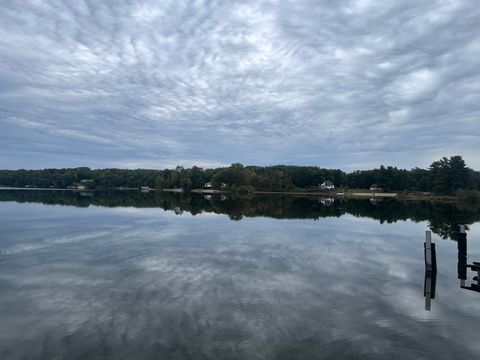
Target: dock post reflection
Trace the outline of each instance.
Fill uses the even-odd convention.
[[[465,282],[467,278],[467,241],[465,229],[465,225],[459,225],[460,229],[457,239],[458,258],[457,267],[457,276],[460,281],[460,285],[461,287],[465,286]]]
[[[480,262],[472,262],[472,264],[468,264],[467,259],[467,235],[465,229],[465,225],[459,225],[460,229],[457,240],[458,246],[458,277],[460,280],[460,287],[463,289],[472,290],[470,291],[480,292]],[[470,269],[478,274],[472,278],[472,283],[468,286],[466,286],[467,274],[467,269]]]
[[[426,239],[424,245],[425,270],[424,287],[425,306],[425,310],[430,311],[431,309],[431,300],[435,298],[436,282],[437,271],[435,243],[431,243],[431,231],[426,231],[425,235]]]

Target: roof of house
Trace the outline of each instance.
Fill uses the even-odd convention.
[[[325,180],[323,184],[322,185],[328,186],[332,186],[334,185],[333,182],[332,182],[329,180]]]

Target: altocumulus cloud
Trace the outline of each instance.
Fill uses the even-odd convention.
[[[0,2],[0,168],[68,166],[161,168],[178,165],[214,166],[236,162],[264,165],[282,163],[305,164],[352,169],[388,164],[406,167],[425,166],[442,155],[462,154],[470,165],[478,169],[480,161],[477,155],[480,138],[480,9],[477,1],[320,1],[306,0],[284,1],[177,1],[24,0]]]

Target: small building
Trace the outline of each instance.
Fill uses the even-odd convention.
[[[383,189],[376,184],[373,184],[370,186],[370,190],[373,191],[380,191]]]
[[[331,181],[327,180],[323,182],[320,186],[321,189],[324,190],[333,190],[335,187],[333,183]]]
[[[220,185],[220,189],[226,189],[227,188],[227,184],[223,182],[221,182]]]
[[[146,186],[142,186],[141,188],[141,192],[148,192],[153,189],[149,188],[151,187]]]
[[[207,189],[212,189],[213,187],[212,183],[210,182],[208,182],[204,184],[204,188]]]
[[[86,190],[93,185],[93,180],[85,179],[83,179],[79,181],[81,182],[74,183],[70,186],[67,186],[67,188],[71,189],[82,190]]]

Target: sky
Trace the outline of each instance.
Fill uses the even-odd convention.
[[[212,167],[238,162],[251,165],[293,164],[353,170],[371,168],[383,164],[405,168],[424,167],[443,156],[462,155],[470,167],[480,169],[480,9],[478,0],[434,1],[341,0],[335,1],[293,0],[246,0],[242,1],[212,0],[111,0],[6,0],[0,2],[0,169],[71,167],[167,168],[178,165]]]

